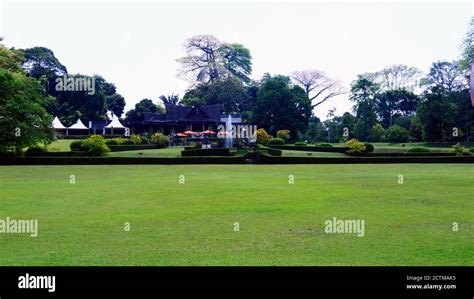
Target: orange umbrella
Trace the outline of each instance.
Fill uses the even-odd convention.
[[[186,135],[192,135],[197,133],[189,130],[182,133]]]

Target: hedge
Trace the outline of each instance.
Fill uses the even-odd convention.
[[[231,156],[229,148],[217,148],[211,149],[213,148],[209,149],[196,149],[184,150],[180,153],[183,157],[200,156]]]
[[[269,145],[269,147],[277,149],[286,150],[290,150],[320,152],[330,152],[345,153],[349,149],[345,147],[332,147],[312,146],[301,146],[281,145]]]
[[[353,156],[368,157],[415,157],[419,156],[430,157],[445,157],[456,156],[456,154],[451,152],[408,152],[404,153],[364,153],[355,155]],[[464,156],[471,156],[467,153],[464,153]]]
[[[86,135],[57,135],[56,138],[59,139],[85,139],[89,137],[94,134],[88,134]],[[130,136],[118,135],[104,135],[98,134],[96,135],[100,135],[104,137],[104,139],[119,138],[117,137],[126,138],[130,138]]]
[[[259,152],[263,152],[267,153],[272,156],[282,156],[282,150],[272,148],[264,146],[260,144],[258,144],[257,147],[257,151]]]
[[[111,149],[112,152],[126,151],[139,150],[156,149],[158,148],[156,144],[147,144],[143,145],[111,145],[107,146]]]
[[[70,151],[66,152],[35,152],[25,153],[25,157],[89,157],[93,155],[90,152],[86,151]]]
[[[457,156],[443,157],[438,156],[436,157],[427,156],[409,157],[348,157],[346,158],[332,157],[275,157],[261,152],[257,152],[257,163],[260,164],[379,164],[402,163],[474,163],[474,156],[455,157]]]
[[[0,165],[124,165],[159,164],[167,164],[165,165],[175,164],[246,164],[246,159],[245,155],[237,155],[233,157],[192,157],[170,158],[142,158],[120,157],[18,157],[14,158],[6,157],[0,157]]]

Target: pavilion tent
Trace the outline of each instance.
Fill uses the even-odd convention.
[[[66,128],[66,135],[68,135],[68,130],[72,130],[70,129],[77,130],[89,130],[89,128],[85,126],[81,120],[79,118],[74,125],[71,126]]]
[[[67,129],[61,122],[57,116],[53,119],[53,120],[51,125],[53,129],[58,130],[63,129]]]
[[[104,127],[104,132],[103,132],[105,135],[105,129],[111,129],[111,133],[113,136],[113,130],[116,129],[125,129],[127,128],[123,126],[119,119],[116,115],[112,115],[112,120],[108,125]]]

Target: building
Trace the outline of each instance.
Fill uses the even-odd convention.
[[[154,113],[146,112],[141,114],[141,119],[128,122],[126,125],[130,130],[132,134],[142,134],[146,132],[150,133],[161,132],[167,135],[174,133],[184,132],[188,130],[200,132],[207,130],[216,131],[219,125],[225,125],[228,116],[222,113],[221,105],[207,105],[185,106],[169,104],[165,105],[166,113]],[[231,115],[232,124],[237,125],[242,123],[241,115]]]

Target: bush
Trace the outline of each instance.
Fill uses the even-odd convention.
[[[428,153],[431,151],[427,148],[421,147],[414,147],[416,148],[411,148],[406,152],[415,153]]]
[[[396,143],[407,142],[409,138],[410,135],[408,130],[397,125],[394,125],[387,129],[385,137],[387,142]]]
[[[294,142],[296,143],[293,145],[298,146],[306,146],[308,145],[304,142],[300,142],[302,141],[298,142]]]
[[[135,134],[132,134],[130,137],[131,140],[136,144],[141,144],[142,142],[142,140],[140,136]]]
[[[321,147],[333,147],[333,145],[328,143],[319,143],[321,144],[317,144],[314,146]]]
[[[284,140],[289,140],[290,138],[290,130],[289,130],[283,129],[285,130],[278,130],[276,134],[278,138],[280,138]]]
[[[270,136],[265,129],[261,128],[259,129],[258,129],[256,133],[257,137],[257,143],[260,144],[267,144],[271,138]]]
[[[282,156],[282,150],[272,148],[261,145],[257,145],[257,151],[263,153],[267,153],[272,156]]]
[[[268,141],[268,144],[271,145],[283,145],[285,144],[285,140],[281,138],[277,138],[279,137],[275,138],[274,138]]]
[[[160,133],[156,133],[152,135],[151,139],[152,143],[153,143],[157,144],[157,148],[164,148],[169,146],[169,138],[166,136]]]
[[[83,150],[82,145],[83,140],[77,140],[75,141],[74,141],[70,143],[70,147],[71,151],[79,151]]]
[[[135,145],[137,144],[133,139],[123,138],[123,139],[120,145]]]
[[[464,147],[458,142],[458,143],[452,146],[453,150],[453,151],[456,155],[457,156],[463,156],[464,151]]]
[[[111,139],[106,139],[105,142],[108,146],[111,145],[119,145],[122,143],[118,140],[116,139],[118,138],[115,138]]]
[[[470,148],[472,149],[469,149],[469,152],[474,153],[474,148]]]
[[[185,150],[190,150],[201,149],[202,147],[203,146],[199,143],[194,143],[188,146],[185,146]]]
[[[141,144],[150,144],[150,139],[148,137],[144,136],[140,136],[141,140]]]
[[[31,153],[43,153],[47,152],[47,149],[43,147],[37,146],[33,146],[35,147],[31,147],[26,150],[25,154],[27,155]]]
[[[370,143],[364,143],[365,148],[366,146],[366,151],[364,152],[372,153],[370,152],[374,152],[374,146]]]
[[[110,152],[110,149],[105,142],[104,138],[102,136],[98,135],[93,135],[83,141],[82,144],[82,148],[84,148],[88,150],[93,156],[99,156],[103,155],[108,152]]]
[[[346,147],[348,148],[347,153],[355,154],[362,153],[366,151],[366,148],[364,144],[356,139],[351,139],[345,143]]]

